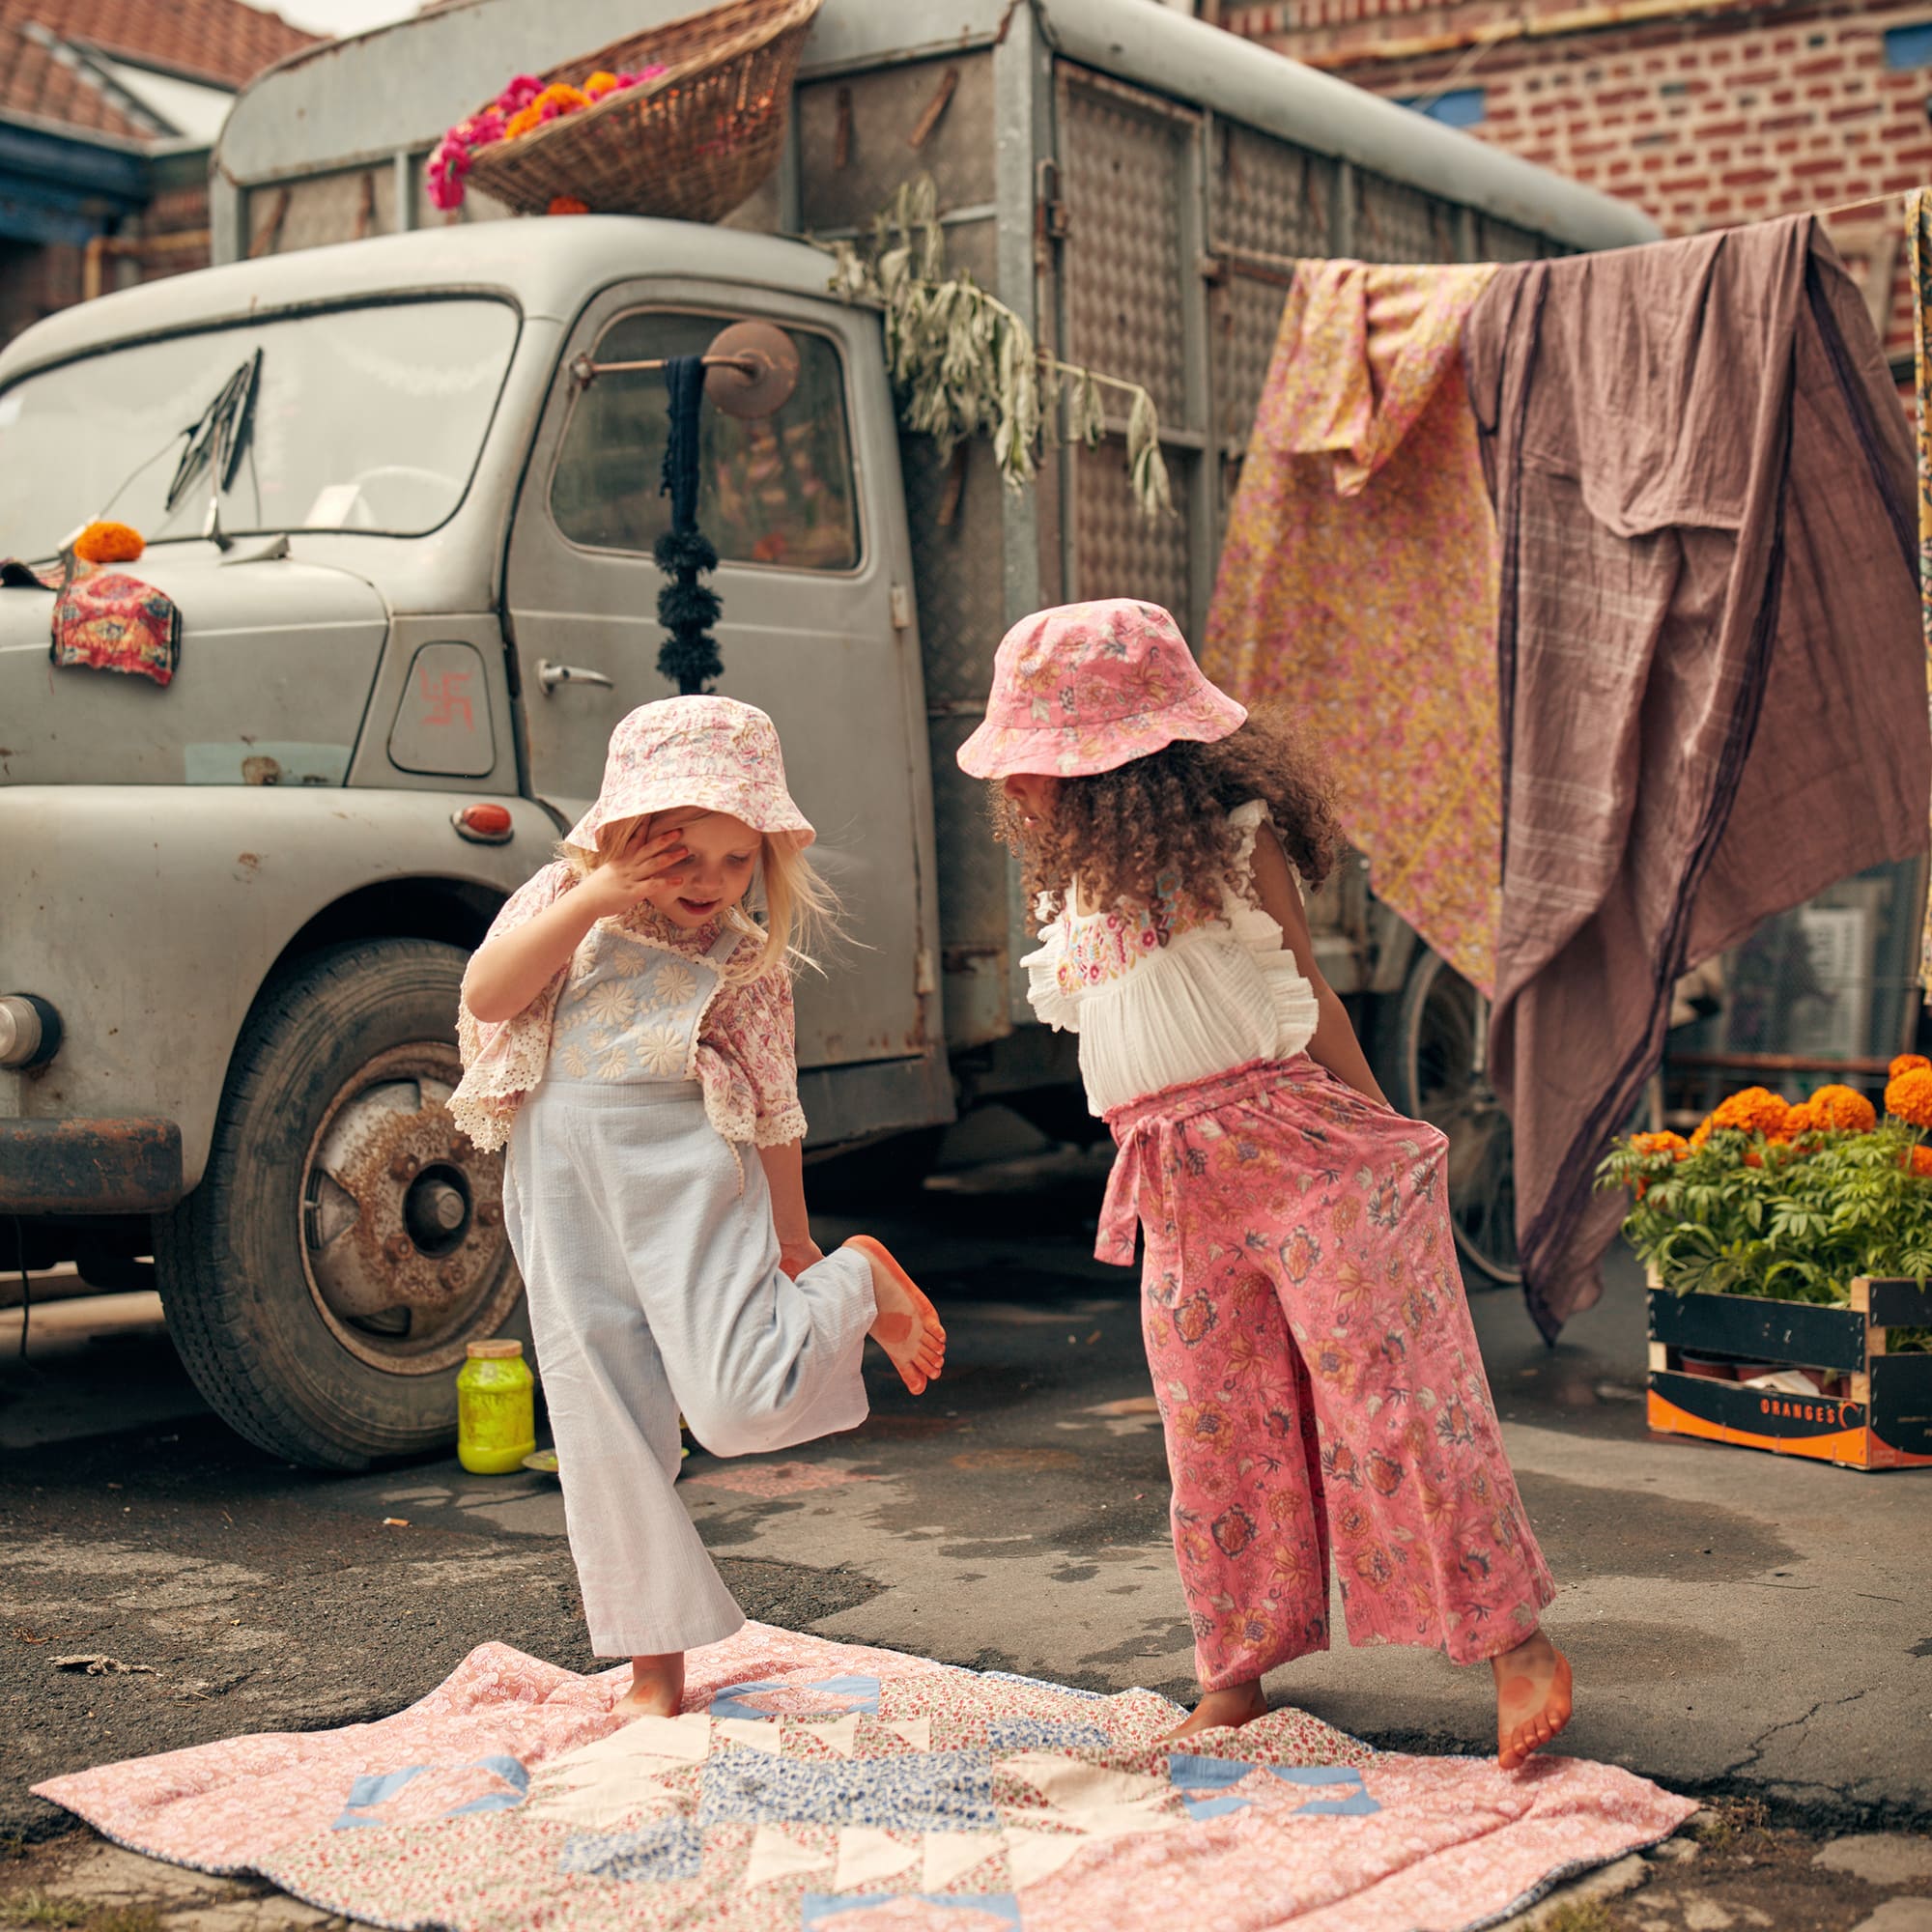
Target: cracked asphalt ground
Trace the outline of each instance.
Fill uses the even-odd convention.
[[[19,1362],[17,1312],[0,1313],[0,1711],[13,1747],[0,1792],[0,1834],[35,1847],[0,1894],[69,1868],[90,1842],[26,1786],[56,1772],[248,1731],[331,1726],[386,1714],[427,1691],[478,1641],[499,1638],[571,1668],[590,1668],[553,1480],[469,1477],[452,1461],[345,1479],[265,1460],[207,1415],[175,1362],[146,1296],[43,1310]],[[1579,1705],[1568,1747],[1621,1763],[1692,1795],[1767,1804],[1776,1831],[1746,1871],[1793,1873],[1718,1903],[1719,1853],[1664,1873],[1592,1924],[1663,1929],[1770,1923],[1850,1929],[1889,1894],[1807,1862],[1823,1833],[1932,1827],[1932,1473],[1861,1474],[1649,1436],[1644,1427],[1642,1295],[1634,1270],[1618,1266],[1606,1300],[1546,1351],[1513,1293],[1472,1296],[1510,1454],[1562,1592],[1548,1625],[1575,1661]],[[1190,1642],[1167,1544],[1164,1467],[1129,1276],[1089,1259],[1099,1172],[1091,1159],[1045,1155],[959,1174],[872,1222],[941,1302],[951,1335],[946,1378],[917,1402],[874,1360],[872,1419],[858,1433],[753,1463],[689,1461],[686,1502],[749,1613],[784,1626],[1088,1686],[1192,1693]],[[1382,1745],[1445,1751],[1493,1747],[1486,1677],[1413,1651],[1344,1648],[1277,1673],[1269,1691]],[[1928,1915],[1890,1931],[1932,1928],[1932,1873],[1895,1900]],[[137,1667],[93,1677],[52,1666],[81,1653]],[[826,1244],[858,1225],[826,1219]]]

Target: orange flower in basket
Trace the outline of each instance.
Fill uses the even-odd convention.
[[[1911,1067],[1890,1081],[1886,1090],[1885,1105],[1887,1113],[1917,1127],[1932,1127],[1932,1067]]]
[[[73,553],[80,560],[97,565],[103,565],[135,561],[143,554],[145,544],[139,533],[128,526],[111,522],[96,522],[87,526],[73,543]]]
[[[1816,1090],[1806,1104],[1821,1127],[1832,1130],[1859,1132],[1870,1132],[1877,1124],[1876,1109],[1864,1095],[1842,1084],[1831,1084]]]
[[[543,117],[533,101],[518,111],[509,118],[504,127],[504,139],[516,139],[529,132],[542,123]]]
[[[1789,1104],[1780,1096],[1760,1086],[1754,1086],[1730,1096],[1719,1105],[1711,1117],[1712,1126],[1771,1135],[1779,1130]]]
[[[1668,1131],[1639,1133],[1632,1137],[1633,1150],[1641,1154],[1652,1155],[1669,1151],[1680,1161],[1690,1152],[1690,1145],[1682,1135]]]
[[[1892,1059],[1888,1068],[1888,1079],[1895,1079],[1905,1072],[1918,1068],[1932,1068],[1932,1059],[1917,1054],[1902,1054]]]
[[[575,215],[585,214],[589,212],[587,204],[579,197],[559,195],[552,198],[545,213],[550,215]]]
[[[1911,1149],[1907,1154],[1901,1156],[1901,1165],[1916,1178],[1932,1179],[1932,1147],[1918,1146]]]

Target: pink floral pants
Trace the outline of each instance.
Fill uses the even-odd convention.
[[[1136,1210],[1146,1235],[1142,1321],[1173,1480],[1172,1526],[1205,1690],[1252,1679],[1328,1644],[1328,1564],[1338,1564],[1350,1642],[1436,1646],[1460,1664],[1502,1653],[1527,1636],[1555,1593],[1506,1461],[1455,1257],[1444,1191],[1446,1138],[1364,1097],[1302,1054],[1167,1091],[1108,1115],[1120,1149],[1101,1224],[1098,1259],[1131,1265]]]

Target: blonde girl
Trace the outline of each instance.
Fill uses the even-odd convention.
[[[507,901],[467,970],[458,1025],[466,1070],[450,1113],[479,1148],[507,1145],[505,1227],[527,1288],[537,1356],[559,1459],[569,1536],[595,1654],[632,1659],[625,1713],[673,1715],[682,1703],[685,1650],[724,1639],[745,1622],[675,1494],[680,1412],[706,1448],[724,1457],[766,1452],[855,1427],[867,1415],[860,1355],[870,1333],[915,1395],[941,1372],[945,1336],[931,1305],[876,1240],[860,1236],[827,1258],[811,1240],[804,1198],[790,970],[829,902],[804,853],[815,835],[787,792],[777,731],[764,712],[723,696],[689,696],[640,706],[615,727],[598,800],[549,865]],[[746,910],[755,892],[764,923]]]
[[[1539,1628],[1553,1590],[1504,1457],[1446,1219],[1443,1135],[1387,1107],[1339,1001],[1320,976],[1293,869],[1319,884],[1337,830],[1326,797],[1289,734],[1248,715],[1201,675],[1171,615],[1153,605],[1118,601],[1064,607],[1026,618],[1000,645],[985,722],[957,754],[964,770],[995,783],[1001,828],[1023,861],[1043,927],[1041,948],[1025,962],[1039,1017],[1077,1034],[1090,1105],[1110,1123],[1120,1150],[1101,1222],[1099,1259],[1129,1264],[1144,1230],[1143,1326],[1171,1464],[1174,1543],[1194,1630],[1203,1698],[1177,1737],[1261,1716],[1267,1671],[1327,1644],[1331,1553],[1354,1641],[1433,1645],[1459,1662],[1492,1662],[1501,1766],[1512,1769],[1561,1730],[1571,1713],[1570,1668]]]

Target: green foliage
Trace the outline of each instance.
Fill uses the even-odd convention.
[[[1632,1140],[1618,1141],[1599,1169],[1599,1188],[1629,1187],[1634,1202],[1622,1229],[1634,1249],[1671,1292],[1744,1294],[1778,1300],[1846,1306],[1854,1277],[1932,1277],[1932,1182],[1911,1172],[1912,1154],[1924,1136],[1889,1118],[1871,1132],[1837,1131],[1807,1135],[1797,1145],[1769,1142],[1760,1134],[1716,1128],[1703,1146],[1677,1159],[1671,1150],[1643,1153]],[[1892,1329],[1889,1345],[1894,1351],[1929,1347],[1932,1331]]]
[[[843,299],[881,309],[888,364],[906,429],[932,437],[943,460],[966,438],[986,437],[1006,484],[1016,491],[1035,477],[1041,444],[1050,438],[1097,446],[1106,432],[1102,388],[1118,390],[1128,399],[1124,442],[1133,495],[1143,515],[1151,518],[1171,509],[1171,494],[1153,400],[1142,385],[1062,361],[1038,348],[1023,320],[962,270],[948,272],[934,183],[924,174],[901,185],[892,204],[875,217],[868,246],[836,242],[831,290]]]

